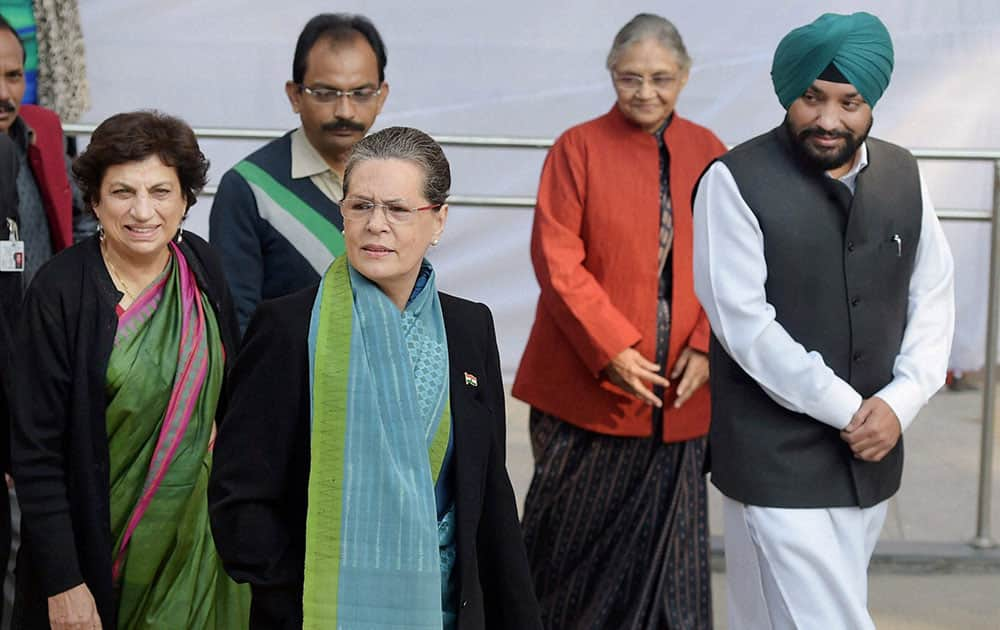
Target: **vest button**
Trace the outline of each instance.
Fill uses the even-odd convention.
[[[853,252],[855,247],[853,241],[848,241],[847,245],[847,249],[849,252]]]
[[[860,352],[855,352],[853,355],[853,361],[856,362],[860,362],[864,355]]]
[[[855,297],[851,299],[851,303],[852,307],[857,307],[860,303],[860,298],[856,297]]]

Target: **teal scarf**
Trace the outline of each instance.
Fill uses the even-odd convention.
[[[434,486],[445,455],[450,433],[447,341],[433,271],[422,289],[401,312],[377,286],[354,270],[342,256],[328,268],[317,292],[309,330],[311,413],[310,463],[303,604],[304,630],[335,628],[347,630],[392,627],[436,630],[442,628],[442,592],[437,515]]]

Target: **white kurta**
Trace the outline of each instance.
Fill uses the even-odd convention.
[[[873,628],[867,609],[866,567],[885,518],[886,502],[870,508],[792,509],[748,506],[726,498],[725,527],[730,628]],[[727,166],[716,161],[702,177],[694,204],[694,286],[720,344],[777,404],[839,429],[846,427],[862,402],[861,394],[833,371],[818,352],[808,351],[779,324],[774,307],[767,302],[765,283],[767,276],[763,233],[756,217],[743,199]],[[927,401],[944,383],[954,324],[953,267],[951,254],[921,175],[922,215],[919,243],[898,243],[901,248],[917,246],[909,290],[906,329],[893,369],[893,380],[875,394],[893,408],[904,431]],[[857,164],[840,180],[854,192],[856,177],[868,164],[867,146],[863,144]]]
[[[715,335],[731,357],[781,406],[843,430],[862,402],[861,394],[829,368],[820,354],[808,351],[777,322],[775,309],[766,301],[765,284],[767,273],[764,251],[764,236],[754,214],[743,199],[726,165],[716,161],[702,178],[694,205],[694,276],[696,293],[705,310]],[[906,330],[893,370],[894,379],[875,395],[884,400],[896,413],[904,431],[929,399],[944,383],[954,324],[953,267],[951,253],[921,177],[923,206],[921,232],[910,283]],[[857,174],[867,165],[867,147],[863,145],[860,160],[841,180],[853,191]],[[915,244],[900,242],[904,249]]]

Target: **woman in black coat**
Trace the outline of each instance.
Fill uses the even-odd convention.
[[[356,145],[346,168],[344,212],[346,254],[333,263],[319,286],[261,305],[249,326],[233,374],[230,407],[219,435],[209,494],[212,526],[229,575],[252,586],[251,628],[257,630],[335,627],[384,627],[403,622],[409,628],[530,629],[541,628],[511,488],[504,464],[504,399],[492,317],[486,306],[436,292],[433,270],[423,256],[444,231],[450,175],[447,161],[436,142],[415,129],[391,128],[369,136]]]
[[[190,128],[181,120],[149,111],[112,116],[97,128],[85,153],[75,163],[74,172],[100,224],[99,235],[57,254],[39,270],[26,294],[15,344],[13,367],[13,474],[21,506],[23,541],[18,560],[14,627],[22,630],[97,628],[170,628],[234,630],[247,626],[249,594],[224,574],[211,538],[205,497],[226,358],[234,355],[238,338],[235,315],[219,262],[203,240],[179,228],[204,183],[208,165]]]

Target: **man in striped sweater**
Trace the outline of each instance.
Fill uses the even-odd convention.
[[[302,30],[295,49],[292,80],[286,83],[286,92],[294,112],[300,116],[301,126],[249,155],[223,176],[210,215],[210,241],[219,250],[234,299],[241,330],[245,329],[259,301],[279,297],[317,283],[323,270],[343,251],[342,220],[339,209],[344,165],[352,148],[366,133],[382,109],[390,87],[385,80],[386,50],[375,26],[364,16],[343,14],[318,14]]]

